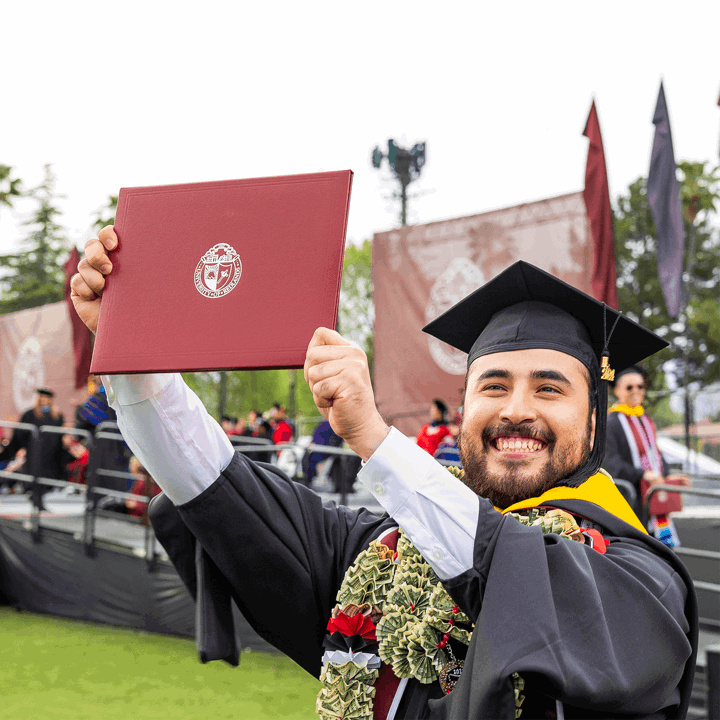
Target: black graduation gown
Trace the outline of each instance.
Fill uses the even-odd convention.
[[[543,534],[495,511],[489,502],[481,499],[473,568],[443,584],[476,625],[462,677],[451,694],[442,698],[438,686],[409,681],[396,718],[513,719],[514,709],[511,674],[520,671],[532,691],[563,700],[566,718],[649,718],[684,717],[690,697],[697,639],[695,596],[685,568],[669,549],[591,503],[575,500],[556,501],[552,504],[600,524],[611,543],[604,556],[586,545]],[[321,668],[322,642],[336,594],[347,568],[370,541],[395,523],[365,510],[356,512],[324,502],[315,493],[293,482],[272,466],[257,464],[237,454],[216,482],[198,497],[176,508],[163,494],[154,500],[149,511],[157,535],[193,596],[203,596],[203,618],[226,637],[227,596],[232,595],[248,621],[259,634],[317,677]],[[236,659],[229,643],[210,657]]]
[[[10,443],[5,447],[0,449],[0,460],[11,460],[22,447],[27,449],[26,462],[21,472],[57,479],[63,479],[64,473],[62,435],[54,433],[43,433],[35,442],[30,431],[22,429],[15,429]],[[64,418],[62,414],[55,417],[48,413],[38,418],[32,408],[24,412],[20,419],[21,423],[35,425],[38,429],[43,425],[59,427],[63,426]]]

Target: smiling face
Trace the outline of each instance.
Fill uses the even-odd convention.
[[[505,508],[523,499],[540,495],[580,467],[589,456],[596,415],[590,413],[589,374],[584,365],[570,355],[549,349],[530,349],[486,355],[475,360],[468,372],[462,425],[458,440],[466,484],[478,494],[489,499],[498,507]]]
[[[645,380],[641,374],[629,372],[621,376],[616,383],[613,391],[619,403],[634,407],[642,404],[645,398],[646,386]]]

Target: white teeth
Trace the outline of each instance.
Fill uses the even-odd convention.
[[[531,440],[509,440],[501,438],[496,439],[496,445],[499,450],[504,452],[517,450],[521,451],[534,452],[541,450],[543,446],[539,441]]]

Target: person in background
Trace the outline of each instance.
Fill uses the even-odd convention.
[[[135,479],[134,480],[130,491],[132,494],[146,497],[156,497],[161,491],[148,472],[137,459],[135,456],[131,456],[129,468]],[[127,512],[130,516],[143,517],[143,523],[147,524],[147,519],[148,503],[134,500],[125,500]]]
[[[460,465],[458,444],[457,440],[460,429],[461,421],[461,412],[456,412],[448,423],[448,434],[442,439],[433,455],[437,460],[444,461],[444,464],[449,464]]]
[[[10,442],[0,450],[0,462],[14,460],[21,449],[26,452],[26,458],[20,471],[27,474],[55,479],[64,479],[65,475],[62,435],[54,433],[43,433],[34,438],[31,430],[15,429]],[[64,423],[64,417],[55,404],[53,391],[46,388],[38,388],[34,406],[23,413],[19,422],[33,425],[38,429],[43,426],[61,427]],[[52,488],[37,484],[29,492],[32,503],[40,511],[47,510],[43,502],[43,496]]]
[[[273,407],[273,425],[272,440],[274,444],[278,444],[289,443],[293,437],[293,430],[287,420],[285,408],[282,405],[276,404]]]
[[[669,473],[668,465],[658,448],[656,426],[645,411],[643,406],[649,382],[647,370],[638,365],[633,365],[618,373],[612,386],[617,402],[610,407],[607,428],[606,452],[602,467],[615,478],[626,480],[634,486],[636,491],[635,511],[639,515],[647,490],[654,485],[662,483],[666,480],[678,481],[686,485],[690,484],[689,476]],[[649,519],[649,530],[662,542],[671,546],[679,545],[679,541],[671,517],[667,515],[651,515]]]
[[[92,451],[83,474],[85,479],[94,477],[94,482],[104,488],[125,491],[129,490],[124,479],[96,475],[96,470],[101,469],[126,473],[131,452],[123,439],[110,439],[114,436],[118,436],[120,432],[116,426],[117,418],[115,411],[110,407],[104,386],[100,382],[96,385],[94,377],[90,376],[88,383],[89,396],[85,402],[78,406],[75,412],[75,428],[91,433],[94,439]],[[99,429],[111,433],[111,436],[98,436]],[[92,495],[92,502],[98,502],[98,496]],[[108,427],[107,423],[114,423]]]
[[[66,454],[65,477],[67,481],[83,485],[87,484],[85,476],[90,454],[88,449],[84,446],[76,436],[69,434],[62,436],[62,443]],[[69,489],[76,493],[78,490]]]
[[[430,422],[422,428],[416,439],[417,445],[428,452],[430,455],[434,455],[441,441],[450,434],[447,424],[448,407],[445,402],[436,397],[432,402],[430,409]]]
[[[307,451],[303,458],[303,470],[308,486],[318,474],[318,465],[323,462],[329,460],[332,464],[330,470],[336,492],[340,486],[341,458],[342,457],[316,451]],[[333,430],[330,424],[327,420],[323,420],[315,429],[312,438],[312,445],[324,445],[334,447],[341,447],[344,441]]]
[[[222,415],[220,424],[222,428],[228,436],[233,435],[237,424],[237,417],[228,415]]]
[[[252,410],[248,413],[248,417],[242,434],[245,436],[256,436],[256,431],[258,427],[258,420],[262,417],[258,410]]]

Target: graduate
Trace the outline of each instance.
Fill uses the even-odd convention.
[[[308,347],[304,372],[321,414],[365,463],[358,477],[388,511],[385,517],[329,504],[273,467],[234,453],[225,434],[178,375],[113,376],[104,380],[126,442],[165,492],[153,501],[150,515],[158,536],[198,605],[198,642],[201,659],[238,660],[229,602],[233,600],[258,633],[322,681],[316,707],[319,718],[371,719],[466,718],[684,718],[689,704],[697,645],[697,610],[691,579],[672,551],[648,535],[599,463],[604,453],[608,383],[612,374],[663,348],[667,343],[615,311],[529,264],[519,261],[424,328],[469,355],[459,447],[464,470],[453,475],[411,440],[386,425],[375,407],[366,355],[329,328],[317,329]],[[107,227],[88,246],[72,283],[76,311],[93,332],[96,328],[101,296],[117,236]]]

